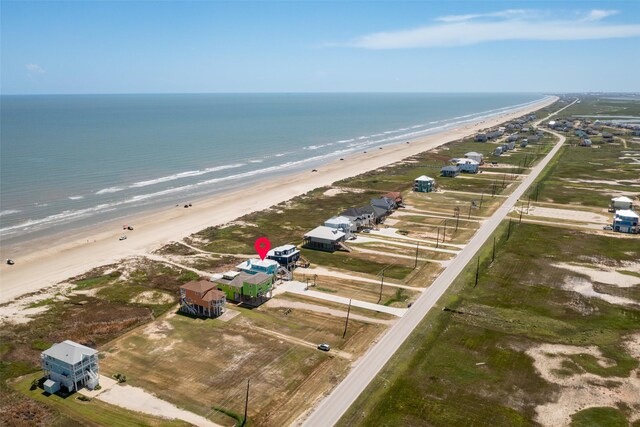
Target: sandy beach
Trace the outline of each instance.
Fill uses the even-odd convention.
[[[194,202],[192,207],[188,209],[172,206],[165,209],[132,217],[128,222],[135,225],[135,230],[128,233],[128,239],[120,242],[117,238],[123,234],[121,221],[102,224],[96,228],[30,242],[28,244],[2,248],[3,256],[16,260],[16,265],[10,266],[3,263],[0,267],[0,304],[14,299],[24,294],[40,290],[102,265],[113,263],[128,256],[145,254],[173,241],[179,240],[206,227],[224,224],[248,213],[263,209],[319,187],[329,185],[336,181],[387,165],[488,128],[540,109],[556,101],[558,97],[552,97],[523,108],[412,141],[409,145],[404,142],[346,157],[341,161],[334,161],[318,168],[318,172],[304,171],[270,180],[264,180],[244,189],[231,191]],[[283,244],[288,242],[273,242],[273,244]]]

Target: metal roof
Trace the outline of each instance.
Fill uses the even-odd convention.
[[[82,361],[85,356],[90,356],[98,353],[98,351],[96,350],[69,340],[66,340],[61,343],[56,343],[50,348],[42,352],[42,354],[71,365],[74,365]]]
[[[415,181],[435,181],[435,179],[427,176],[425,175],[423,175],[415,179]]]
[[[638,214],[633,211],[634,210],[630,210],[626,209],[628,210],[617,210],[615,216],[617,217],[634,218],[638,219],[639,218]]]
[[[333,228],[322,226],[318,226],[304,235],[305,238],[314,238],[335,241],[342,239],[345,235],[345,233]]]

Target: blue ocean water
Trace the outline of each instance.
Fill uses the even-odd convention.
[[[539,94],[221,94],[117,95],[0,96],[0,243],[7,244],[21,242],[74,227],[110,220],[146,210],[186,202],[211,193],[243,186],[277,175],[310,168],[342,156],[444,130],[461,123],[496,114],[544,98]]]

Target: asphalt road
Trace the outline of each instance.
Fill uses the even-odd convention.
[[[303,422],[303,426],[312,427],[333,426],[363,391],[422,320],[475,255],[542,171],[563,145],[566,138],[558,133],[547,131],[561,138],[545,158],[541,160],[495,213],[483,223],[475,235],[455,259],[417,300],[403,317],[365,354],[342,382],[326,397],[319,403],[315,409]],[[543,120],[556,114],[563,109],[560,109]]]

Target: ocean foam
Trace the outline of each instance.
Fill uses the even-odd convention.
[[[12,215],[13,214],[19,213],[22,211],[18,210],[15,210],[10,209],[6,210],[0,211],[0,216]]]
[[[79,196],[80,195],[76,196],[68,196],[68,199],[71,200],[79,200],[84,198],[84,196]]]
[[[141,181],[131,184],[128,188],[139,188],[180,179],[190,177],[198,176],[228,169],[236,168],[241,167],[246,165],[243,163],[236,164],[231,164],[208,168],[202,170],[198,170],[182,172],[158,178],[149,180]]]
[[[108,187],[110,188],[101,189],[94,193],[97,195],[99,195],[113,193],[121,191],[125,189],[124,187]]]

